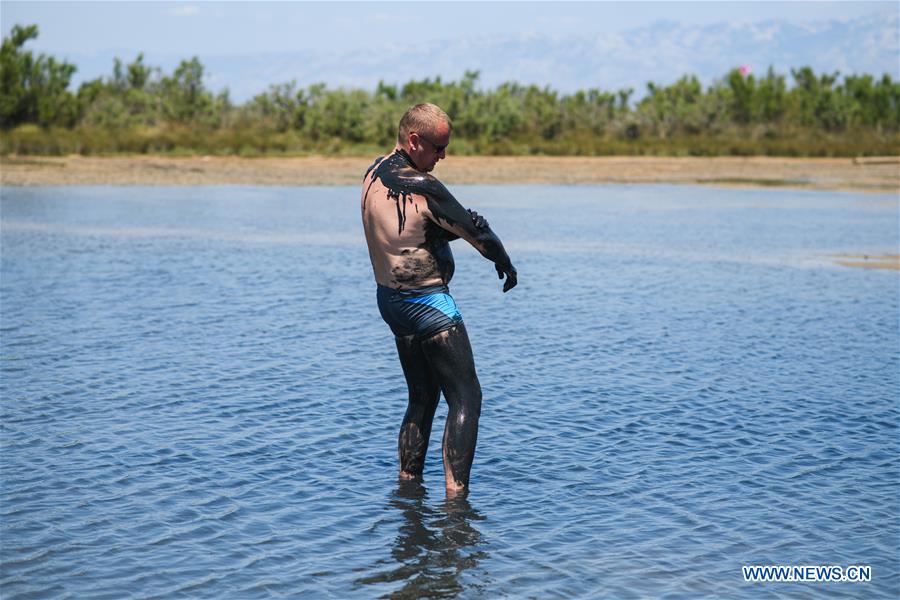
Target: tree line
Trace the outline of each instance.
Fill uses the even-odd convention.
[[[454,152],[473,154],[690,154],[856,155],[900,153],[900,84],[889,76],[818,74],[807,66],[791,70],[791,82],[771,68],[761,77],[735,69],[705,88],[695,76],[686,75],[669,85],[647,84],[646,94],[635,102],[633,89],[610,91],[593,88],[565,94],[547,87],[506,82],[490,90],[479,87],[479,71],[468,71],[457,81],[426,78],[397,85],[380,82],[375,90],[328,88],[323,82],[300,88],[294,81],[275,85],[242,104],[232,103],[227,90],[215,93],[204,86],[204,67],[197,57],[182,61],[171,74],[146,64],[141,53],[130,64],[116,58],[111,75],[84,82],[73,92],[69,85],[76,66],[24,48],[38,33],[37,26],[16,26],[3,41],[0,55],[0,147],[3,153],[73,153],[154,152],[257,155],[275,153],[372,153],[393,145],[399,116],[413,103],[430,101],[443,107],[454,121]]]

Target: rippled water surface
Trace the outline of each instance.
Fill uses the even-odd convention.
[[[484,213],[504,240],[520,271],[520,286],[504,296],[491,266],[461,241],[454,242],[458,273],[451,287],[469,328],[485,397],[471,492],[465,499],[445,498],[439,449],[446,406],[438,411],[423,485],[397,482],[396,436],[405,407],[405,387],[389,330],[380,319],[359,218],[358,188],[35,188],[2,190],[2,474],[0,595],[5,598],[506,597],[896,597],[900,594],[898,272],[837,267],[830,254],[896,253],[899,226],[896,197],[840,193],[649,186],[456,187],[459,199]],[[870,583],[744,583],[741,565],[872,565]]]

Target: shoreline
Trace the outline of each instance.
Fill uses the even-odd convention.
[[[679,184],[726,187],[785,188],[820,190],[840,190],[873,193],[900,193],[900,157],[865,158],[685,157],[611,156],[606,157],[494,156],[483,157],[451,156],[434,170],[434,174],[448,185],[475,184]],[[312,186],[357,185],[374,157],[264,157],[254,158],[202,156],[176,157],[150,155],[101,157],[73,155],[62,157],[36,156],[10,156],[0,158],[0,186],[130,185],[257,185]]]
[[[836,264],[847,267],[869,269],[883,269],[900,271],[900,255],[891,254],[885,255],[836,255],[831,257]]]

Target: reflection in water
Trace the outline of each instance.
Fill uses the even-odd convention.
[[[468,501],[465,495],[445,499],[437,508],[427,505],[427,490],[419,481],[400,481],[389,501],[389,506],[398,510],[403,518],[391,551],[392,559],[379,561],[380,564],[390,563],[392,568],[358,580],[358,584],[379,584],[404,581],[405,585],[391,593],[391,597],[439,597],[454,596],[464,591],[466,586],[459,580],[463,572],[474,567],[489,555],[482,549],[486,543],[481,533],[470,523],[486,519]]]

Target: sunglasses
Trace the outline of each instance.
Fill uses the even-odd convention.
[[[440,145],[436,144],[426,137],[418,133],[418,136],[428,142],[433,147],[436,154],[440,154],[442,152],[447,148],[448,144]]]

